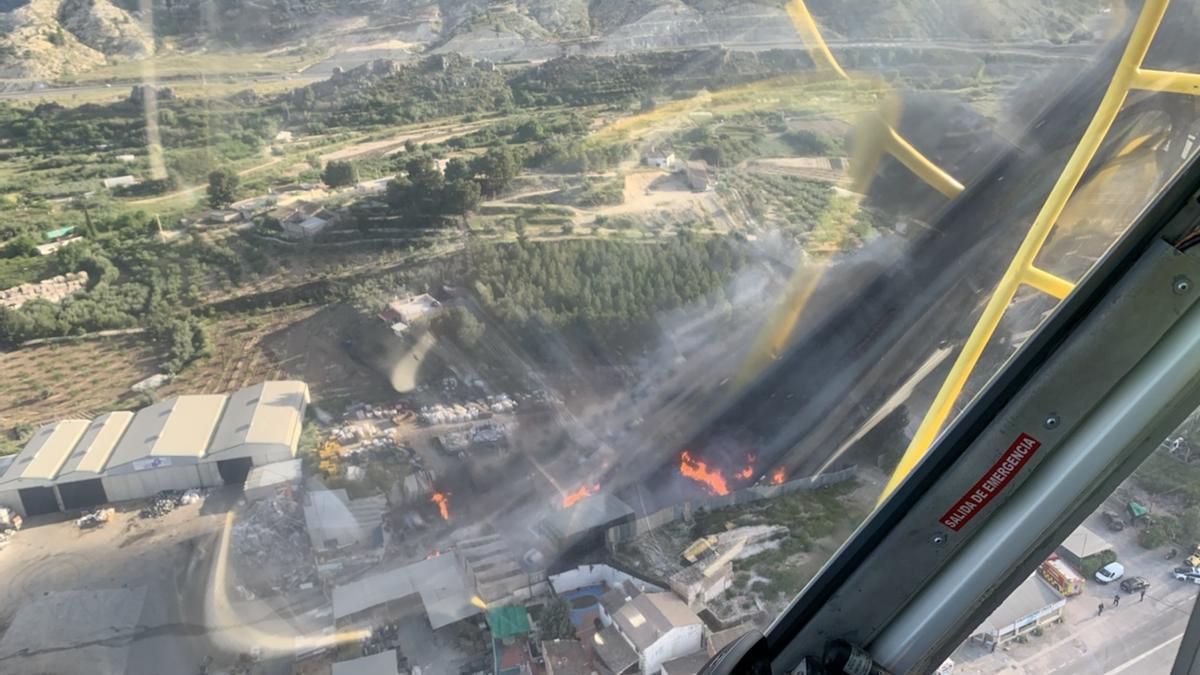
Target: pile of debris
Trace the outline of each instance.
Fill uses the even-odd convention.
[[[467,402],[462,404],[439,404],[423,406],[419,411],[419,418],[422,423],[429,425],[452,423],[459,423],[489,417],[494,414],[511,413],[517,406],[517,402],[508,395],[502,394],[487,396],[484,400]]]
[[[14,510],[8,507],[0,506],[0,547],[6,545],[16,532],[21,529],[23,522],[23,518]]]
[[[298,588],[316,582],[316,570],[301,505],[291,493],[281,492],[271,498],[251,502],[235,521],[232,532],[231,544],[236,556],[240,575],[247,587],[261,596]]]
[[[399,649],[400,645],[398,623],[386,623],[372,629],[371,633],[362,642],[362,655],[367,656],[395,649]]]
[[[100,508],[83,515],[75,521],[78,529],[89,529],[99,527],[113,519],[115,515],[115,510],[112,506],[107,508]]]
[[[164,516],[180,506],[192,504],[199,502],[201,498],[201,491],[193,489],[184,491],[176,490],[166,490],[159,493],[138,513],[141,518],[156,518]]]

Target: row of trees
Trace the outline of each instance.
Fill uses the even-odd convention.
[[[436,225],[443,218],[464,215],[477,207],[484,195],[495,196],[520,172],[520,161],[510,148],[500,146],[468,161],[462,158],[452,158],[446,162],[444,170],[440,170],[432,157],[423,153],[407,154],[402,162],[398,176],[387,184],[386,200],[390,209],[406,226],[417,227]]]
[[[198,237],[170,247],[146,236],[156,226],[146,214],[126,214],[117,221],[99,221],[96,228],[105,233],[57,251],[50,269],[54,274],[82,270],[89,272],[89,288],[56,304],[41,300],[30,301],[18,309],[0,308],[0,345],[11,346],[30,339],[81,334],[110,329],[145,327],[152,338],[162,344],[168,355],[168,368],[178,369],[207,349],[200,325],[185,309],[200,302],[208,285],[222,276],[236,283],[242,276],[240,256],[227,245],[210,243]]]
[[[535,333],[571,327],[611,335],[646,323],[663,312],[706,298],[715,303],[723,286],[746,261],[746,251],[734,240],[722,238],[699,240],[683,236],[664,244],[649,245],[603,240],[540,242],[479,246],[468,249],[463,272],[483,303],[511,329],[532,329]]]

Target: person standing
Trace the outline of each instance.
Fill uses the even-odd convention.
[[[1118,593],[1114,595],[1113,602],[1113,607],[1115,608],[1119,606],[1120,597],[1119,593]]]
[[[1146,593],[1146,588],[1142,588],[1140,592],[1140,598],[1139,602],[1145,601],[1144,600]]]
[[[1105,608],[1105,606],[1103,603],[1099,603],[1098,608],[1098,612],[1097,616],[1101,616],[1102,615]]]

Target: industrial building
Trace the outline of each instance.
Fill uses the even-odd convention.
[[[0,477],[0,503],[26,516],[88,508],[110,502],[145,498],[167,489],[181,490],[244,482],[251,468],[295,457],[309,395],[306,383],[295,381],[272,381],[245,388],[231,395],[184,395],[157,402],[135,413],[120,411],[104,414],[94,420],[69,419],[47,424],[37,431]]]
[[[1065,606],[1065,598],[1037,574],[1032,574],[1012,592],[1009,596],[975,632],[972,639],[993,650],[1037,628],[1060,620]]]

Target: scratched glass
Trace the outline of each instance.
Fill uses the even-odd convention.
[[[767,627],[1196,150],[1196,110],[1187,70],[1199,61],[1194,0],[1137,6],[1079,0],[934,3],[541,0],[361,3],[126,0],[13,0],[0,7],[0,520],[0,671],[18,673],[365,672],[382,664],[412,674],[681,671],[749,629]],[[947,505],[946,527],[964,527],[1038,450],[1020,438],[960,503]],[[1189,501],[1145,507],[1188,523]],[[1174,496],[1191,494],[1186,472],[1166,471]]]

